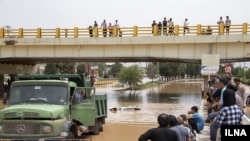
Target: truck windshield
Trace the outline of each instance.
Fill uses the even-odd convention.
[[[67,97],[67,87],[63,86],[45,85],[24,85],[20,86],[13,86],[10,92],[9,105],[20,104],[28,103],[33,104],[49,104],[64,105],[68,103]]]

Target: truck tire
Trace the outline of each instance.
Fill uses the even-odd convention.
[[[95,124],[95,128],[94,135],[99,135],[99,133],[102,127],[102,125],[101,121],[97,121],[96,126]]]
[[[100,124],[99,128],[100,130],[98,131],[102,132],[103,131],[103,127],[102,122],[98,121],[101,123],[98,124]]]
[[[66,136],[66,140],[74,140],[75,138],[74,134],[70,131],[67,137]]]

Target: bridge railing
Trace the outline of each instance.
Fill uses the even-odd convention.
[[[44,29],[40,28],[34,29],[26,29],[22,28],[16,29],[12,29],[12,28],[7,30],[4,28],[0,28],[0,38],[68,38],[91,37],[104,37],[105,34],[101,28],[83,28],[76,27],[72,28],[66,28]],[[149,36],[161,36],[168,35],[169,29],[169,27],[163,27],[160,31],[157,26],[152,27],[150,26],[146,27],[134,26],[132,27],[123,27],[119,28],[115,27],[110,31],[107,28],[106,37],[126,37]],[[195,26],[188,26],[189,30],[189,32],[184,32],[184,26],[175,25],[174,28],[173,36],[201,35],[221,35],[226,34],[225,28],[223,24],[219,25],[203,25],[199,24]],[[250,24],[246,23],[242,23],[244,24],[234,24],[230,26],[230,29],[229,34],[249,34],[250,32]],[[166,32],[163,32],[163,28],[167,28],[167,34],[163,34]],[[208,30],[208,26],[210,26],[211,30],[211,31]],[[109,33],[111,32],[112,34]]]

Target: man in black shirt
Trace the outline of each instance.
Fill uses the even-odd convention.
[[[162,20],[163,31],[163,35],[167,35],[167,21],[165,16],[163,22]]]
[[[154,141],[178,141],[178,137],[176,132],[172,130],[168,127],[169,123],[169,116],[167,114],[163,113],[158,116],[158,121],[159,127],[150,129],[143,134],[139,137],[138,141],[145,141],[149,140]]]

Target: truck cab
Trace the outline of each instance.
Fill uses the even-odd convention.
[[[91,87],[89,78],[78,75],[22,75],[18,76],[19,80],[12,83],[9,97],[8,106],[0,111],[0,138],[3,139],[46,139],[74,139],[79,137],[83,134],[88,133],[99,134],[99,131],[103,131],[102,125],[105,124],[105,119],[107,116],[107,98],[106,94],[100,95],[95,95],[95,87]],[[80,102],[75,102],[74,99],[81,90],[85,95]]]

